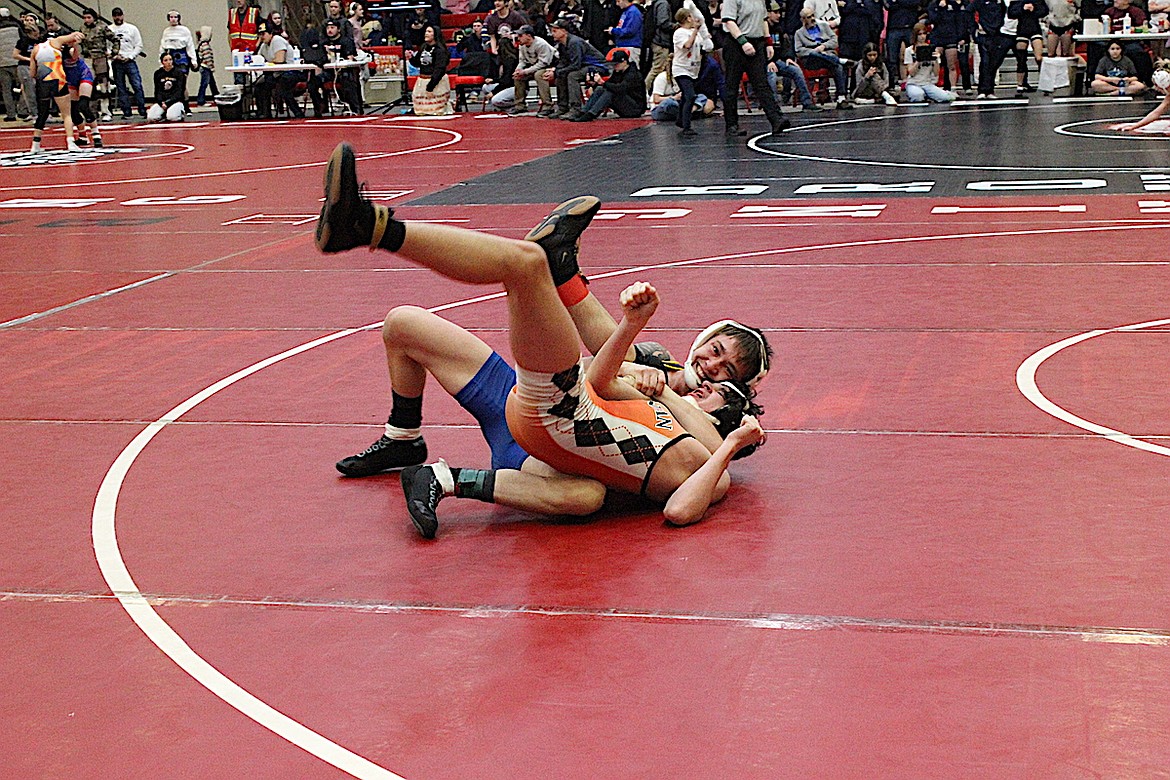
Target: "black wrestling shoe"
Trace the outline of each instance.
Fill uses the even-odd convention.
[[[786,118],[781,118],[778,122],[771,125],[771,131],[773,135],[780,135],[786,130],[791,128],[792,126],[791,122]]]
[[[406,500],[406,504],[412,523],[423,538],[434,539],[438,529],[436,510],[438,504],[444,496],[444,491],[432,467],[428,465],[409,466],[401,472],[400,478]]]
[[[562,203],[526,235],[524,239],[539,244],[545,251],[554,284],[560,286],[579,274],[578,260],[579,242],[580,237],[600,208],[601,201],[593,196],[580,196]]]
[[[353,149],[348,143],[341,143],[335,148],[327,163],[324,180],[324,200],[316,230],[316,244],[319,250],[328,253],[340,252],[357,247],[370,245],[376,219],[374,205],[363,196],[356,175],[356,163]],[[388,220],[394,210],[380,206],[386,210]]]
[[[412,440],[395,440],[384,435],[361,453],[336,462],[336,467],[339,472],[348,477],[366,477],[386,471],[426,463],[427,449],[423,436]]]

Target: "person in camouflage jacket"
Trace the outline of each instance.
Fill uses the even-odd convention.
[[[81,44],[83,58],[89,63],[95,78],[94,87],[99,119],[106,122],[110,119],[113,100],[110,88],[109,67],[111,53],[116,53],[119,49],[119,41],[104,21],[100,20],[96,11],[92,8],[84,8],[82,14],[83,25],[81,31],[85,36]]]

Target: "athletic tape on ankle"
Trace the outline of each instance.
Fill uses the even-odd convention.
[[[578,274],[573,276],[570,280],[562,284],[556,288],[558,296],[563,304],[566,308],[571,307],[579,303],[587,297],[589,291],[588,290],[587,284],[582,275]]]
[[[383,206],[374,206],[375,222],[369,247],[371,252],[377,250],[389,224],[390,218],[390,210]]]

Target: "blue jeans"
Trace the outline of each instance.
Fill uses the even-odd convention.
[[[677,120],[679,115],[679,100],[673,97],[668,97],[663,99],[660,103],[653,107],[650,114],[652,120],[657,122]],[[709,99],[702,93],[696,95],[693,112],[702,112]]]
[[[201,80],[197,98],[197,104],[201,106],[205,104],[208,91],[210,91],[210,96],[214,99],[218,94],[218,89],[215,83],[214,72],[204,68],[201,72]]]
[[[832,71],[836,89],[836,96],[838,101],[848,98],[844,68],[836,54],[825,52],[815,52],[805,55],[805,61],[809,70],[826,69]]]
[[[811,107],[813,103],[812,97],[803,75],[803,71],[798,66],[776,61],[777,73],[768,72],[768,79],[771,89],[775,94],[778,80],[781,77],[791,80],[795,83],[801,104],[806,108]]]
[[[677,122],[685,131],[691,128],[691,114],[696,101],[695,79],[685,75],[677,75],[674,80],[681,90],[681,100],[679,106],[679,116]]]
[[[145,116],[146,111],[143,88],[140,73],[136,62],[132,60],[126,61],[116,61],[112,62],[114,79],[118,95],[118,102],[124,116],[129,117],[131,113],[131,93],[136,102],[140,116]],[[129,91],[127,87],[127,80],[129,80]]]

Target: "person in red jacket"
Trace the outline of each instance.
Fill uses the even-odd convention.
[[[258,25],[260,20],[259,9],[255,6],[249,5],[247,0],[235,0],[235,7],[229,10],[228,23],[228,43],[231,51],[252,52],[256,50],[258,43]],[[238,84],[244,84],[246,80],[245,74],[237,73],[234,80]]]

